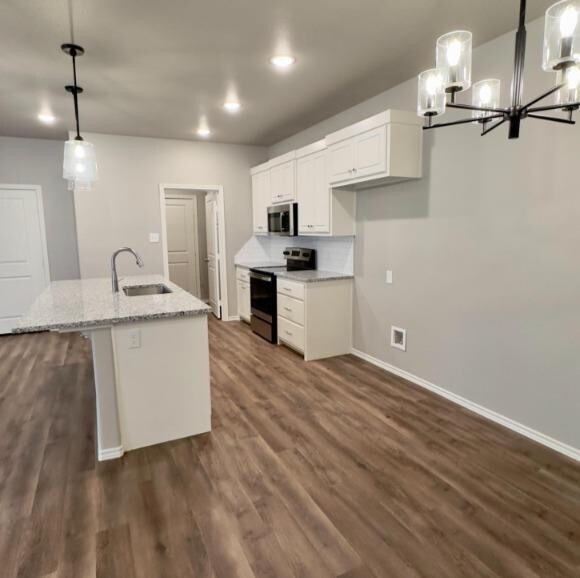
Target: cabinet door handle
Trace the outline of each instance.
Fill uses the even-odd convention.
[[[289,292],[292,292],[292,289],[288,287],[284,287],[284,291],[285,290]]]
[[[284,309],[285,310],[289,312],[293,311],[292,310],[291,308],[285,306]]]
[[[292,336],[293,334],[293,333],[286,330],[285,331],[285,332],[287,335]]]

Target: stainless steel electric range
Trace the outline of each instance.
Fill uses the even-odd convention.
[[[287,271],[316,269],[316,250],[307,248],[287,247],[283,253],[287,266],[263,267],[250,268],[251,327],[253,332],[272,343],[277,343],[277,292],[276,277],[278,273]]]

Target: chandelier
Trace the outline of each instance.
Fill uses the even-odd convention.
[[[472,34],[467,31],[453,31],[438,38],[436,48],[436,67],[421,73],[418,78],[418,115],[426,118],[424,130],[470,123],[480,124],[482,136],[505,123],[509,123],[509,139],[519,138],[521,120],[529,118],[574,125],[573,114],[580,106],[580,0],[561,0],[546,10],[543,53],[543,70],[556,73],[556,84],[548,91],[525,103],[522,98],[524,65],[526,48],[526,0],[520,0],[519,24],[515,42],[515,58],[511,89],[511,104],[507,107],[500,107],[500,79],[481,80],[473,84],[472,105],[456,103],[456,93],[468,90],[471,86]],[[444,114],[447,108],[471,111],[471,117],[450,122],[433,122],[434,117]],[[556,96],[553,104],[541,104],[543,100],[552,95]],[[563,116],[540,114],[548,111],[563,112]]]

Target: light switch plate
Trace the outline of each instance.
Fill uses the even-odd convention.
[[[140,330],[136,329],[133,330],[128,333],[129,337],[129,348],[131,349],[140,348],[141,346],[141,335]]]
[[[152,243],[159,243],[160,239],[160,237],[159,233],[150,233],[149,236],[149,242]]]
[[[393,282],[393,273],[391,270],[387,270],[386,273],[386,284],[392,284]]]

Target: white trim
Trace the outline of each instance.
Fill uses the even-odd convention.
[[[104,461],[121,458],[124,454],[123,446],[116,446],[118,447],[106,448],[98,451],[98,461]]]
[[[159,184],[160,206],[161,232],[161,242],[164,276],[169,278],[169,271],[167,251],[167,237],[165,203],[165,191],[168,189],[180,189],[197,191],[212,192],[217,194],[218,204],[219,239],[220,255],[220,297],[221,319],[228,319],[228,302],[227,249],[225,231],[225,203],[223,186],[219,185],[174,184],[162,183]]]
[[[229,316],[227,319],[228,323],[230,321],[240,321],[240,319],[239,315],[232,315],[234,316]]]
[[[572,459],[580,462],[580,449],[574,447],[557,440],[509,418],[460,396],[417,376],[354,348],[350,351],[354,355],[382,369],[407,380],[455,403],[475,413],[556,451]]]

